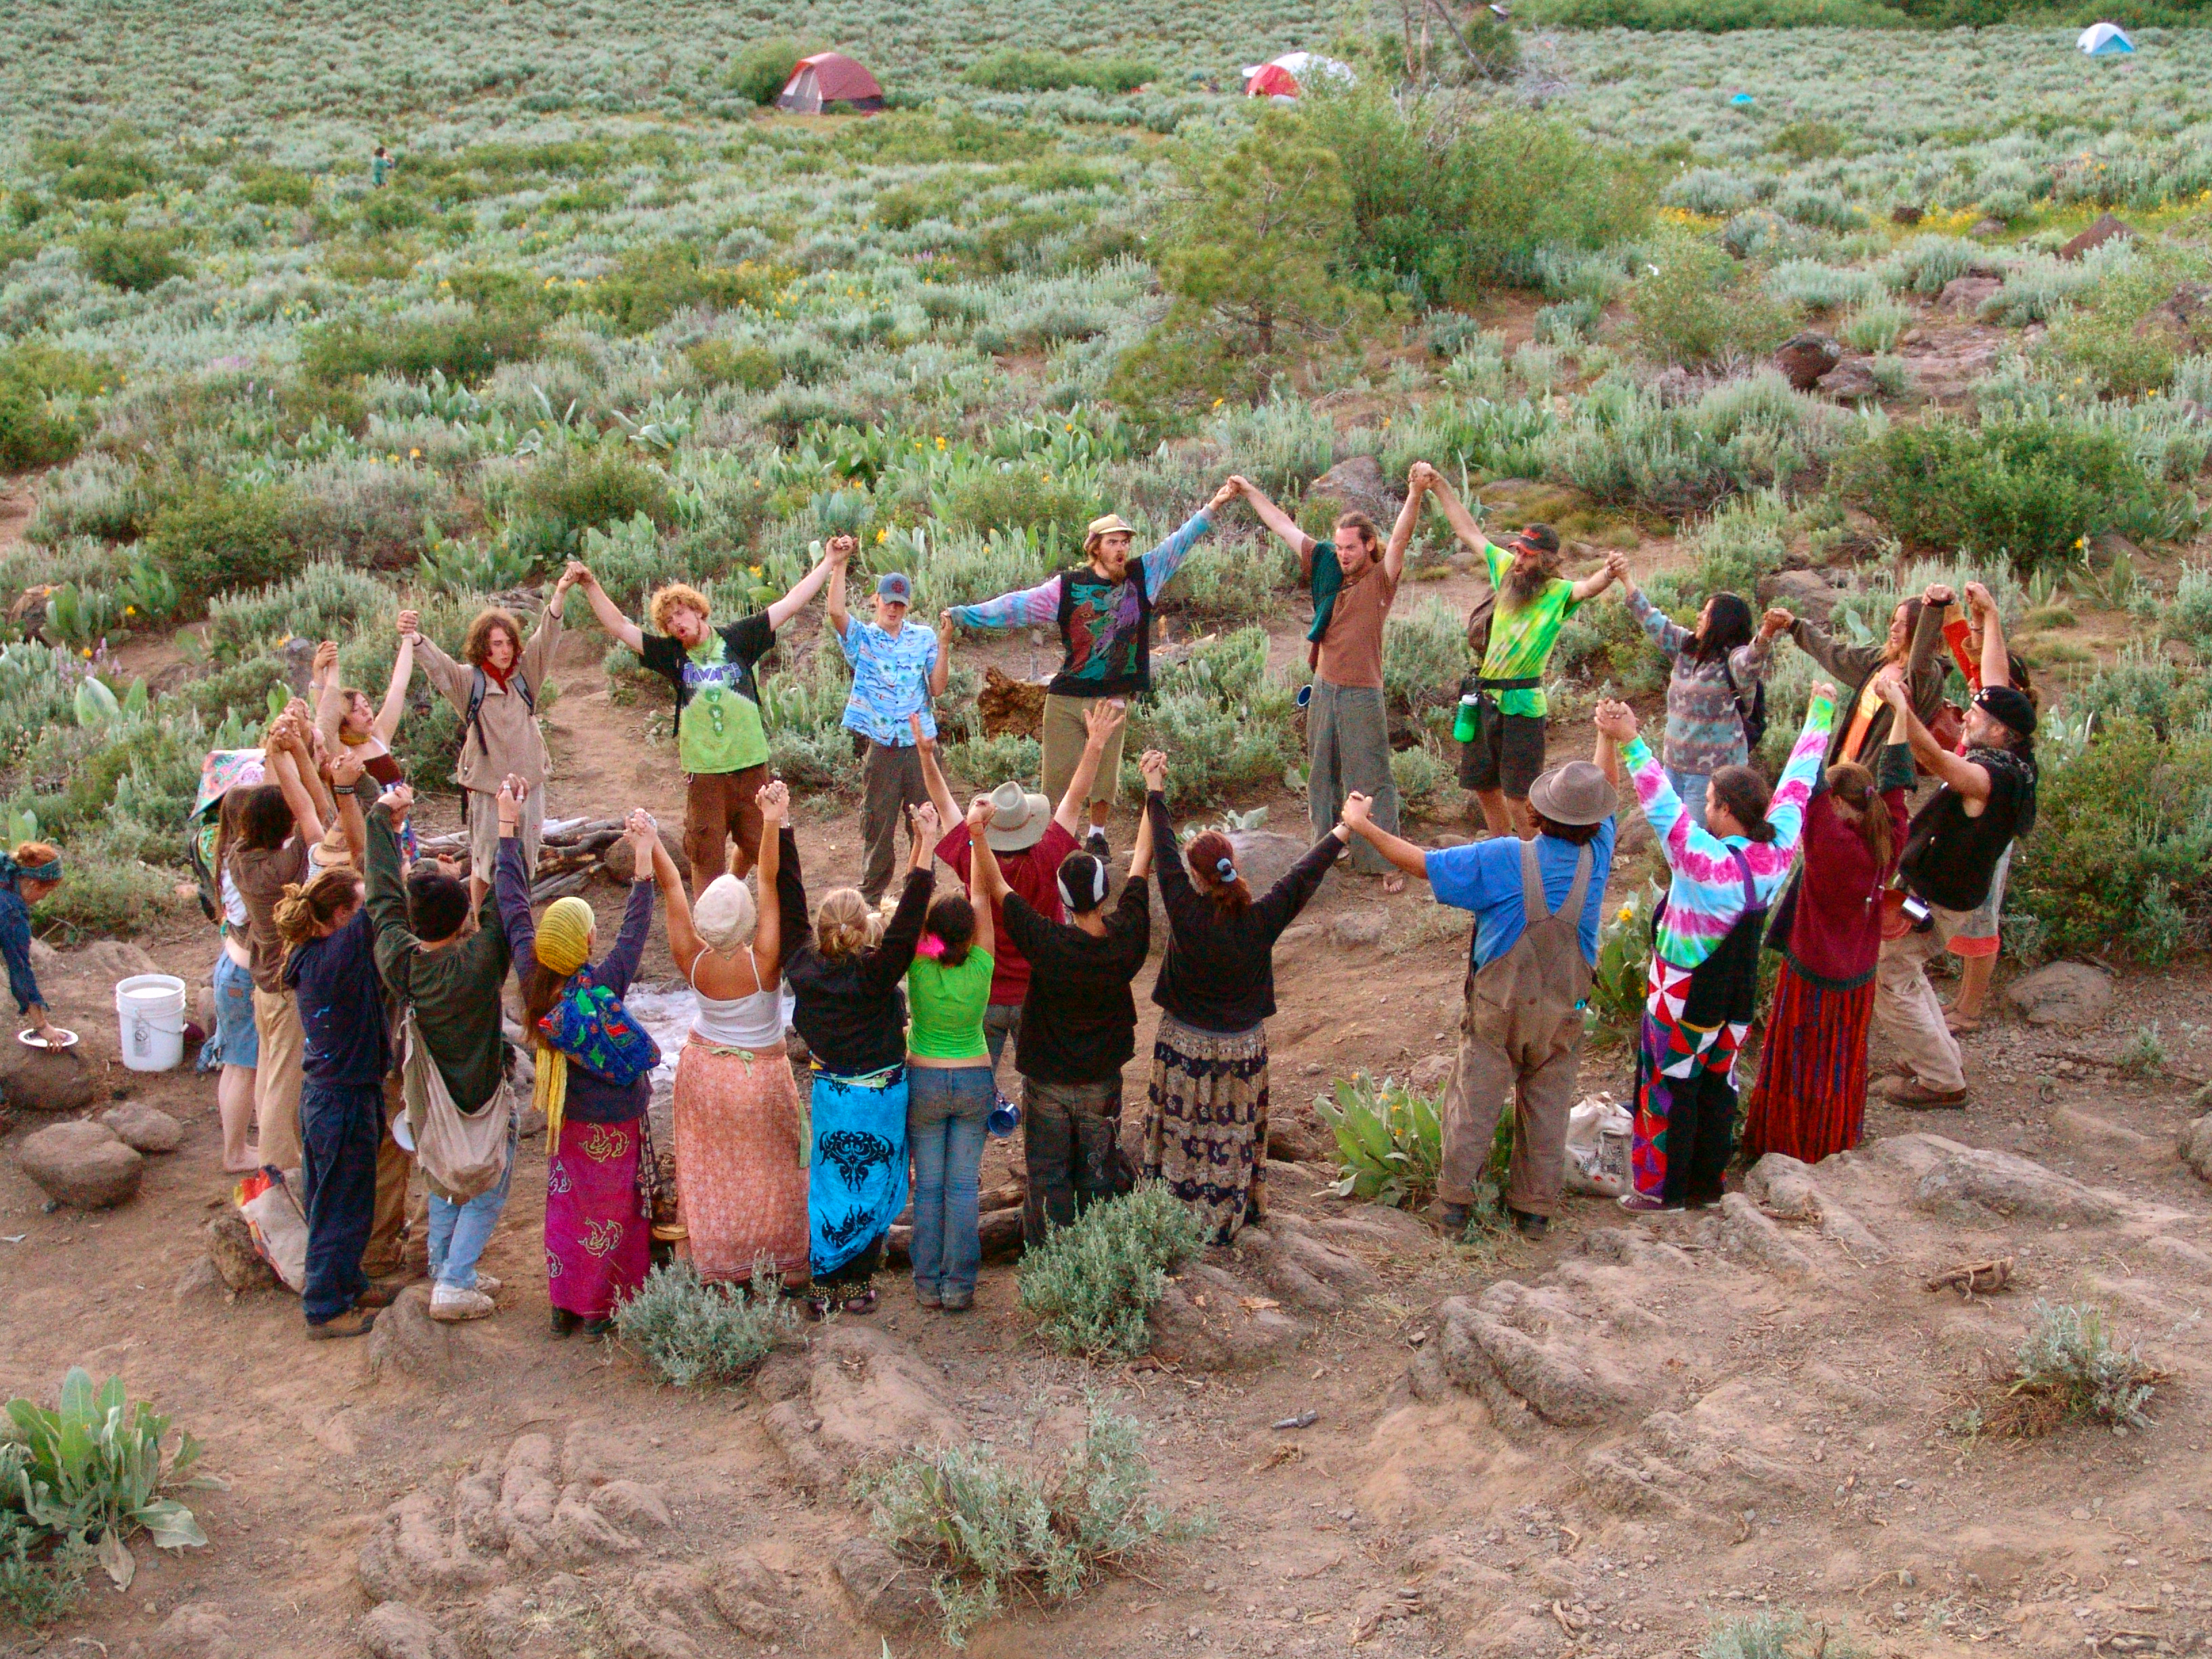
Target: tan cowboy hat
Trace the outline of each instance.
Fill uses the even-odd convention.
[[[1576,760],[1546,771],[1531,785],[1528,798],[1531,807],[1548,821],[1565,826],[1578,826],[1600,823],[1617,810],[1616,792],[1601,769],[1591,762]]]
[[[1038,843],[1051,819],[1050,804],[1043,794],[1026,792],[1018,782],[1009,781],[998,787],[990,796],[994,814],[984,832],[987,843],[994,852],[1020,852]]]
[[[1119,533],[1134,535],[1133,527],[1122,520],[1118,514],[1109,514],[1091,521],[1086,528],[1085,544],[1107,535]]]

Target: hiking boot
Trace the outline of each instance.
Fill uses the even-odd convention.
[[[616,1322],[611,1314],[586,1320],[581,1328],[582,1333],[586,1338],[599,1338],[613,1334],[616,1330]]]
[[[582,1322],[581,1316],[570,1310],[556,1307],[550,1310],[550,1333],[556,1339],[564,1339],[579,1329]]]
[[[1109,843],[1103,828],[1094,826],[1088,833],[1084,846],[1085,852],[1102,860],[1109,860],[1111,854]]]
[[[918,1306],[926,1310],[934,1310],[942,1306],[942,1299],[937,1287],[933,1285],[926,1285],[917,1282],[915,1287],[915,1300]]]
[[[355,1302],[356,1308],[368,1310],[380,1310],[390,1306],[397,1298],[400,1290],[397,1288],[372,1283],[369,1287],[359,1294]]]
[[[1916,1077],[1907,1076],[1893,1080],[1883,1090],[1884,1097],[1893,1104],[1912,1109],[1962,1109],[1968,1100],[1966,1088],[1948,1091],[1932,1089],[1919,1081]]]
[[[1446,1232],[1455,1236],[1464,1233],[1471,1219],[1471,1205],[1439,1202],[1439,1215],[1441,1224]]]
[[[1522,1235],[1533,1239],[1546,1237],[1550,1223],[1547,1216],[1511,1209],[1510,1213],[1514,1224]]]
[[[950,1313],[965,1312],[971,1309],[973,1301],[972,1292],[963,1291],[954,1291],[944,1294],[941,1304],[942,1310]]]
[[[483,1317],[495,1312],[495,1305],[490,1297],[478,1291],[440,1285],[433,1290],[428,1314],[432,1320],[445,1322],[459,1322]]]
[[[374,1322],[375,1313],[357,1306],[324,1322],[308,1322],[306,1331],[309,1340],[335,1340],[362,1336],[369,1333]]]

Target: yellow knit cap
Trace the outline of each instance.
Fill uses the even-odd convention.
[[[538,924],[534,950],[538,963],[557,973],[569,975],[586,963],[596,916],[586,901],[574,896],[559,898],[548,907]]]

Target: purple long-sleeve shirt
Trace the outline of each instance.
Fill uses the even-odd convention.
[[[564,1115],[576,1121],[617,1123],[634,1121],[646,1111],[651,1098],[650,1075],[642,1074],[627,1085],[617,1085],[572,1060],[568,1070]],[[526,983],[536,963],[534,923],[530,907],[530,884],[522,865],[520,841],[511,836],[501,839],[495,877],[501,921],[519,975]],[[655,890],[653,881],[634,881],[616,945],[592,970],[593,980],[621,998],[636,975],[651,923]]]
[[[1056,626],[1061,594],[1061,576],[1055,574],[1042,584],[975,605],[951,607],[952,618],[960,625],[981,629],[1010,629],[1025,626]],[[1135,562],[1142,568],[1147,599],[1156,599],[1185,560],[1196,541],[1212,528],[1209,514],[1201,509],[1162,542]]]

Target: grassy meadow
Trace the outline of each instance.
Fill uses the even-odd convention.
[[[623,604],[681,573],[736,610],[782,590],[827,530],[856,527],[872,565],[914,570],[924,611],[1041,579],[1104,507],[1164,532],[1231,469],[1291,497],[1337,460],[1431,459],[1591,549],[1676,535],[1691,557],[1650,590],[1679,610],[1794,563],[1832,573],[1845,631],[1875,629],[1895,594],[1954,569],[1991,579],[2052,697],[2045,823],[2015,887],[2024,951],[2121,944],[2153,961],[2201,947],[2212,919],[2212,716],[2196,665],[2212,647],[2212,580],[2197,561],[2212,386],[2203,241],[2212,215],[2212,33],[2144,28],[2134,59],[2085,60],[2065,27],[1805,28],[1712,33],[1493,26],[1409,53],[1395,15],[1310,3],[708,6],[695,0],[294,5],[27,0],[0,15],[0,471],[40,473],[26,543],[0,559],[0,598],[17,604],[0,657],[0,799],[12,820],[63,838],[77,870],[48,919],[114,929],[170,898],[201,753],[252,738],[312,638],[338,637],[349,682],[380,685],[403,593],[449,648],[475,607],[586,556]],[[1289,615],[1293,565],[1243,519],[1170,591],[1177,623],[1218,636],[1139,712],[1199,805],[1234,802],[1303,762],[1258,624]],[[1463,661],[1456,615],[1413,591],[1390,632],[1390,688],[1424,740],[1397,757],[1415,801],[1449,799],[1443,732]],[[767,693],[778,765],[803,790],[839,788],[844,672],[835,653],[783,653]],[[1957,276],[1989,288],[1941,320],[2000,337],[1967,407],[1936,410],[1917,391],[1911,339]],[[878,117],[779,118],[762,110],[796,52],[835,45],[872,67],[893,107]],[[1610,604],[1579,620],[1555,662],[1569,712],[1604,681],[1654,691],[1657,669]],[[1241,98],[1238,67],[1293,48],[1329,49],[1359,70],[1361,89],[1287,111]],[[1863,359],[1880,394],[1847,403],[1790,390],[1765,356],[1809,325]],[[117,666],[117,646],[173,632],[191,672],[156,697]],[[1033,761],[1033,746],[955,728],[954,760],[978,779]],[[414,775],[439,780],[454,722],[433,710],[403,732]],[[2068,260],[2062,244],[2107,209],[2142,233]],[[1793,658],[1774,683],[1778,744],[1811,675]],[[2090,615],[2116,619],[2127,648],[2081,643]],[[1451,568],[1432,519],[1415,574]],[[383,190],[368,174],[377,143],[398,156]]]

